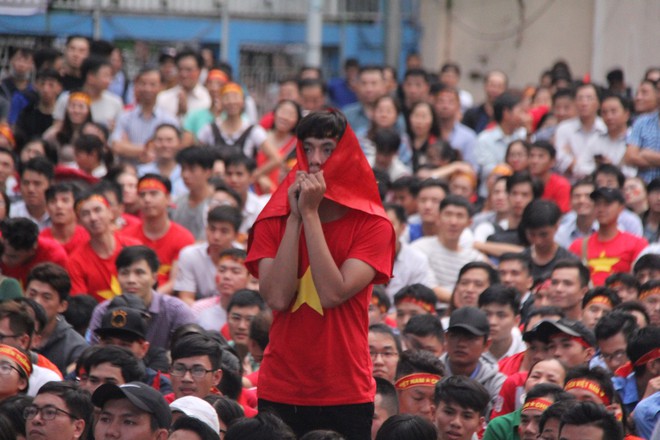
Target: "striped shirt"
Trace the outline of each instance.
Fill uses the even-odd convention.
[[[627,140],[627,144],[636,146],[643,150],[645,148],[660,152],[660,121],[658,112],[657,111],[650,114],[641,116],[634,122],[631,132]],[[638,170],[638,176],[648,183],[655,178],[660,176],[660,167],[653,167]]]

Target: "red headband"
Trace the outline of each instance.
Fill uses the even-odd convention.
[[[656,295],[660,295],[660,286],[640,292],[639,299],[640,300],[642,300],[649,296]]]
[[[528,410],[538,410],[542,412],[546,410],[553,403],[545,399],[538,398],[529,401],[524,404],[522,408],[521,412],[524,412]]]
[[[91,106],[91,97],[87,94],[83,92],[74,92],[69,95],[69,101],[78,100],[80,100],[84,102],[87,106]]]
[[[210,80],[216,80],[220,81],[224,83],[228,81],[228,77],[225,72],[222,71],[218,69],[213,69],[211,70],[210,70],[207,76],[207,81]]]
[[[564,390],[568,391],[572,389],[580,389],[588,391],[596,395],[602,401],[605,406],[610,405],[610,399],[606,395],[601,386],[597,382],[587,379],[573,379],[566,383]]]
[[[581,337],[569,335],[565,333],[561,332],[551,336],[550,339],[554,339],[560,337],[566,337],[566,336],[571,340],[576,342],[586,348],[592,348],[592,347],[586,340]]]
[[[153,178],[148,178],[140,181],[138,185],[138,192],[142,192],[150,190],[156,190],[164,193],[169,195],[169,192],[164,184],[160,180]]]
[[[653,361],[660,358],[660,347],[656,347],[639,358],[633,365],[636,366],[640,366],[644,365],[649,362]]]
[[[99,194],[93,194],[86,198],[80,200],[76,203],[75,210],[78,215],[80,215],[80,211],[83,204],[89,201],[96,201],[101,203],[105,206],[109,208],[110,206],[108,200],[103,196]]]
[[[231,261],[239,263],[243,265],[245,265],[245,258],[233,255],[225,255],[220,257],[219,262],[220,263],[224,261]]]
[[[0,135],[4,136],[8,140],[11,145],[13,149],[16,145],[15,138],[10,126],[8,125],[10,124],[2,123],[0,125]]]
[[[377,296],[373,295],[371,299],[371,303],[379,308],[380,312],[382,313],[386,313],[387,311],[386,307],[380,303],[379,299]]]
[[[224,85],[221,90],[221,95],[224,95],[228,93],[239,93],[242,97],[244,94],[242,87],[239,84],[232,82],[231,82]]]
[[[405,297],[399,301],[399,304],[404,303],[408,303],[416,305],[420,307],[430,314],[434,313],[434,306],[420,300],[410,297]]]
[[[601,295],[600,295],[593,297],[585,306],[586,309],[588,307],[592,304],[601,304],[609,306],[611,309],[613,306],[612,302],[608,297]]]
[[[32,364],[30,360],[27,355],[16,348],[8,345],[0,344],[0,354],[9,358],[13,360],[28,378],[32,372]]]
[[[427,387],[434,387],[437,382],[441,379],[441,376],[428,373],[414,373],[402,377],[395,382],[395,388],[398,390],[406,390],[410,388],[422,386]]]

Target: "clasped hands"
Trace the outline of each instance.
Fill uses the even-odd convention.
[[[326,185],[322,170],[315,173],[308,173],[304,171],[297,171],[295,180],[288,190],[288,198],[291,210],[291,214],[299,218],[304,215],[317,212],[326,190]]]

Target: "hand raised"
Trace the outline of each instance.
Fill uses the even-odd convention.
[[[300,213],[298,204],[299,202],[299,197],[301,190],[300,184],[303,178],[307,173],[303,171],[298,171],[296,175],[296,179],[291,185],[288,190],[288,199],[291,211],[291,215],[300,218]]]
[[[301,214],[313,212],[318,212],[318,208],[326,190],[326,184],[323,175],[323,170],[312,174],[307,174],[303,176],[300,185],[301,190],[298,204]]]

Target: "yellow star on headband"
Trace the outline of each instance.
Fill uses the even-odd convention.
[[[311,308],[322,316],[324,315],[323,310],[317,290],[312,279],[311,265],[299,281],[298,290],[296,300],[291,309],[292,313],[296,312],[303,304],[307,304]]]
[[[612,272],[612,267],[620,261],[620,258],[616,257],[606,257],[604,250],[598,258],[593,258],[588,260],[588,265],[592,268],[594,272],[604,272],[608,273]]]

